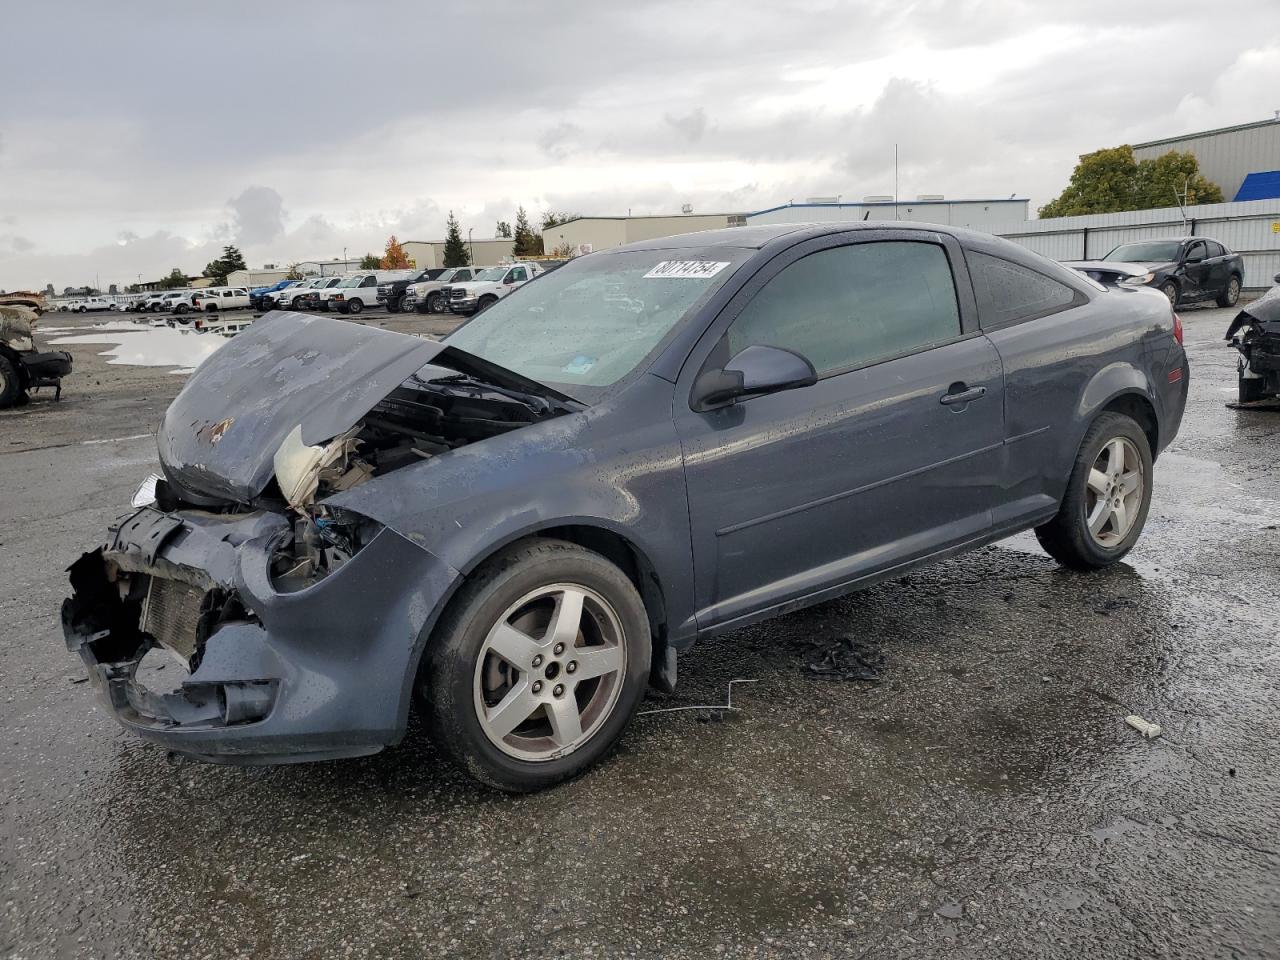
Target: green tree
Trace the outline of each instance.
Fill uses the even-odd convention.
[[[495,226],[495,237],[508,239],[512,238],[512,229],[510,223],[506,221],[498,220]]]
[[[1112,147],[1081,155],[1064,192],[1038,210],[1041,218],[1083,215],[1176,206],[1185,189],[1187,204],[1222,202],[1221,189],[1200,175],[1195,155],[1172,151],[1153,159],[1136,161],[1131,145]]]
[[[161,289],[181,289],[187,286],[187,278],[183,271],[178,267],[173,267],[169,275],[160,280],[157,285]]]
[[[517,211],[514,233],[513,253],[516,257],[536,255],[541,252],[541,238],[534,234],[523,206],[520,206]]]
[[[375,270],[380,268],[381,259],[378,255],[371,253],[366,253],[360,261],[359,268],[363,270]]]
[[[293,281],[302,280],[304,276],[300,269],[300,266],[298,262],[294,262],[289,265],[285,279]]]
[[[1220,188],[1205,178],[1199,171],[1197,158],[1190,152],[1170,151],[1156,158],[1139,162],[1135,179],[1136,209],[1176,206],[1180,198],[1185,205],[1223,202],[1224,198]]]
[[[216,285],[221,286],[226,284],[228,275],[235,270],[245,270],[247,266],[241,252],[234,245],[226,245],[223,250],[223,255],[219,258],[208,263],[202,272],[203,276],[213,279]]]
[[[460,226],[452,211],[450,211],[447,222],[447,229],[443,254],[443,266],[448,268],[466,266],[470,265],[470,257],[469,252],[460,232]]]
[[[581,214],[560,211],[560,212],[548,210],[542,215],[541,225],[543,230],[549,229],[577,219],[581,219]]]

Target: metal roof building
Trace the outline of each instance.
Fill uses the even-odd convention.
[[[1280,168],[1280,116],[1271,119],[1146,142],[1132,145],[1136,160],[1153,159],[1172,150],[1189,152],[1196,156],[1201,174],[1221,188],[1225,200],[1261,199],[1255,196],[1241,197],[1237,196],[1247,176],[1252,173],[1275,171]]]

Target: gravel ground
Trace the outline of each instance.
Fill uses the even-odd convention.
[[[723,703],[731,679],[738,710],[641,716],[613,758],[571,785],[518,799],[481,790],[442,762],[416,726],[401,746],[365,760],[243,770],[177,760],[124,734],[95,701],[78,662],[65,653],[56,619],[68,562],[97,541],[155,458],[150,433],[184,377],[149,368],[106,366],[90,346],[73,345],[77,367],[60,405],[44,399],[0,415],[0,550],[8,588],[0,597],[0,955],[13,958],[81,957],[588,956],[1232,958],[1280,956],[1280,784],[1276,607],[1280,600],[1280,413],[1232,411],[1234,353],[1220,339],[1231,311],[1197,309],[1184,312],[1193,376],[1183,434],[1157,464],[1155,497],[1145,536],[1127,562],[1095,576],[1059,570],[1026,535],[831,603],[699,644],[681,662],[681,688],[673,698],[652,694],[646,707]],[[849,662],[854,652],[879,673],[879,683],[815,677],[811,664]],[[1164,737],[1147,742],[1122,723],[1131,711],[1165,726]],[[361,322],[431,333],[423,318],[365,314]]]

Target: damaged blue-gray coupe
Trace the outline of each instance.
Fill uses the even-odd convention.
[[[1101,568],[1123,557],[1140,535],[1151,498],[1153,461],[1179,429],[1189,379],[1179,321],[1158,291],[1103,285],[1003,240],[958,229],[918,224],[825,224],[734,228],[646,242],[578,258],[498,302],[438,342],[327,318],[278,311],[264,316],[200,366],[167,412],[157,438],[162,476],[139,494],[99,547],[73,563],[62,618],[67,641],[124,727],[181,754],[227,763],[275,763],[367,755],[400,741],[415,700],[438,746],[482,781],[510,791],[538,789],[573,775],[608,753],[651,685],[674,688],[678,653],[702,637],[812,604],[1033,527],[1049,554],[1073,568]],[[158,655],[180,661],[180,682],[160,683],[147,663]]]

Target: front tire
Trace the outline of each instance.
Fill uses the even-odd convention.
[[[361,299],[354,299],[347,302],[344,312],[354,315],[361,313],[363,306]]]
[[[1238,375],[1238,403],[1250,403],[1262,400],[1266,397],[1265,388],[1266,381],[1260,377],[1245,377],[1242,370]]]
[[[1179,291],[1177,284],[1172,281],[1168,281],[1160,288],[1171,304],[1174,308],[1178,305]]]
[[[426,312],[430,314],[442,313],[444,311],[441,306],[441,297],[439,293],[432,293],[428,295],[426,302]]]
[[[1235,306],[1239,298],[1241,287],[1241,282],[1239,277],[1233,275],[1230,279],[1228,285],[1218,297],[1216,301],[1219,307],[1231,307]]]
[[[0,409],[5,409],[19,404],[19,399],[22,392],[22,383],[18,371],[12,361],[4,355],[0,355]]]
[[[1152,486],[1152,455],[1146,434],[1132,418],[1111,412],[1100,414],[1086,433],[1068,481],[1067,490],[1056,517],[1034,530],[1041,545],[1057,562],[1076,570],[1102,569],[1120,560],[1137,543],[1149,510]]]
[[[478,780],[510,793],[542,789],[577,775],[611,751],[643,698],[651,653],[648,618],[639,594],[625,574],[602,556],[569,542],[538,538],[517,545],[485,564],[458,592],[434,633],[419,684],[431,738],[448,756]]]
[[[481,313],[497,302],[498,298],[491,296],[487,296],[481,298],[478,302],[474,312],[477,314]]]

